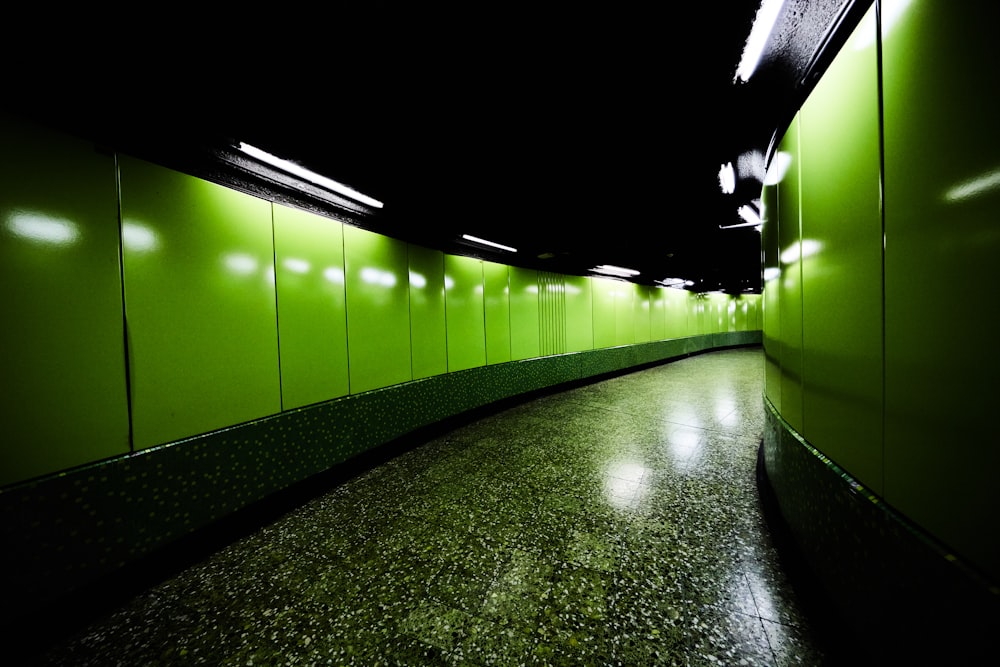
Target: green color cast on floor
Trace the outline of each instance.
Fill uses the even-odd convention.
[[[764,425],[762,394],[763,357],[759,346],[710,352],[536,398],[439,435],[311,499],[286,514],[145,591],[47,653],[38,665],[572,665],[821,665],[828,659],[814,640],[804,608],[782,567],[758,498],[755,467]]]

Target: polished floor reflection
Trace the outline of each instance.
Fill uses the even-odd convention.
[[[711,352],[531,400],[444,433],[339,485],[145,591],[50,652],[37,664],[106,665],[200,664],[217,665],[821,665],[826,660],[811,631],[801,603],[783,570],[762,513],[755,478],[756,457],[763,427],[761,350],[756,347]]]

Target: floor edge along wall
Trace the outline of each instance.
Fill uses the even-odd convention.
[[[7,548],[3,554],[4,618],[10,620],[52,604],[74,591],[131,566],[174,542],[207,528],[238,511],[418,429],[497,402],[570,383],[671,360],[714,349],[761,344],[760,330],[717,333],[511,362],[445,374],[333,400],[19,484],[0,491],[0,525]]]
[[[765,475],[798,548],[849,629],[869,648],[877,651],[926,650],[943,645],[956,656],[980,646],[1000,628],[1000,588],[902,516],[811,445],[787,423],[765,397],[766,424],[762,446]]]

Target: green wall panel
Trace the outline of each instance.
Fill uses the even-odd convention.
[[[484,314],[484,283],[482,261],[471,257],[445,255],[445,293],[447,334],[448,368],[450,372],[486,365],[486,340]]]
[[[782,408],[781,399],[781,354],[780,307],[779,296],[781,283],[778,238],[779,211],[777,193],[778,188],[777,181],[784,175],[780,163],[784,159],[779,152],[768,169],[767,181],[762,189],[762,232],[763,279],[760,312],[764,358],[764,394],[780,414]]]
[[[622,281],[615,280],[613,290],[615,302],[615,345],[629,345],[635,343],[635,284]]]
[[[654,341],[662,340],[666,337],[666,299],[665,292],[666,288],[658,287],[650,290],[650,339]]]
[[[540,351],[542,355],[560,354],[566,351],[566,299],[564,279],[562,275],[543,271],[539,271],[539,311]]]
[[[662,292],[664,301],[665,333],[664,338],[682,338],[689,335],[688,323],[689,309],[689,304],[692,299],[692,294],[684,290],[672,288],[665,288]]]
[[[801,186],[802,356],[803,420],[809,442],[877,493],[882,493],[882,242],[876,29],[873,8],[815,87],[799,114]]]
[[[281,411],[271,210],[268,202],[130,157],[120,157],[124,272],[131,380],[134,446],[146,448]]]
[[[885,338],[886,364],[885,499],[1000,581],[1000,532],[995,529],[1000,506],[996,477],[1000,462],[993,419],[1000,365],[991,340],[995,320],[983,314],[994,309],[997,258],[1000,254],[998,168],[1000,164],[1000,104],[996,28],[1000,23],[1000,5],[994,2],[947,3],[916,0],[908,4],[885,2],[883,15],[899,14],[898,20],[883,27],[885,230]]]
[[[592,292],[592,281],[589,277],[581,276],[565,276],[566,292],[566,339],[567,351],[574,352],[590,350],[594,349],[594,326]]]
[[[408,248],[404,242],[345,224],[344,232],[350,385],[352,394],[407,381],[412,379],[409,307]]]
[[[594,348],[612,347],[616,345],[616,319],[615,312],[618,281],[598,277],[592,278]]]
[[[0,486],[129,451],[129,445],[115,168],[113,156],[97,152],[93,145],[0,115],[0,179],[0,282],[4,287],[0,295],[3,324],[0,335],[3,354],[0,363],[0,414],[4,431],[0,444]]]
[[[781,324],[779,341],[781,364],[781,414],[793,427],[801,432],[803,428],[802,384],[802,325],[801,248],[798,129],[798,117],[793,121],[779,147],[779,151],[790,159],[790,164],[777,188],[779,220],[778,229],[778,242],[780,277],[778,289],[780,293],[778,300]]]
[[[347,333],[343,251],[343,223],[286,206],[273,205],[276,286],[277,295],[282,407],[286,410],[348,394]]]
[[[731,307],[733,312],[732,319],[732,323],[731,331],[745,331],[750,329],[749,323],[749,319],[751,307],[750,300],[744,296],[741,296],[733,300]]]
[[[511,361],[510,296],[509,269],[506,265],[483,261],[486,350],[487,365]]]
[[[446,323],[445,298],[444,253],[411,244],[408,248],[408,266],[412,377],[418,379],[445,373],[448,369],[447,330]]]
[[[540,334],[538,289],[539,285],[537,271],[510,266],[510,308],[511,330],[511,356],[513,360],[529,359],[540,355]]]
[[[644,343],[652,340],[651,331],[651,320],[652,316],[651,311],[651,294],[653,288],[643,285],[634,285],[633,294],[633,304],[634,324],[633,326],[635,343]]]

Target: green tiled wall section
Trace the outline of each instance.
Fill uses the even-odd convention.
[[[268,496],[423,426],[514,396],[722,346],[759,343],[761,334],[748,316],[743,327],[707,326],[694,311],[713,303],[716,315],[739,308],[757,309],[758,296],[707,296],[590,277],[566,276],[443,254],[139,159],[98,150],[88,142],[0,114],[0,171],[12,186],[0,193],[0,269],[4,276],[5,344],[0,482],[5,592],[37,602],[118,567]]]
[[[0,441],[0,485],[129,452],[129,437],[118,216],[116,202],[114,156],[98,152],[86,142],[62,138],[31,124],[0,123],[0,178],[0,285],[0,308],[4,324],[0,328],[0,418],[4,426]]]
[[[763,211],[765,396],[783,428],[767,430],[767,465],[784,512],[827,577],[868,605],[888,605],[896,596],[928,611],[934,604],[909,598],[894,585],[878,586],[880,576],[892,582],[892,567],[909,568],[914,559],[881,549],[869,512],[843,511],[852,494],[869,494],[881,509],[891,511],[996,590],[1000,581],[1000,533],[995,526],[1000,500],[995,478],[1000,462],[992,414],[1000,359],[983,340],[983,304],[991,301],[993,261],[1000,249],[996,223],[1000,142],[993,91],[999,78],[991,64],[997,48],[991,27],[1000,19],[997,3],[978,1],[956,5],[925,0],[875,2],[849,35],[779,140],[762,193]],[[815,484],[792,461],[807,449],[844,474]],[[868,562],[874,574],[864,581],[854,581]],[[806,449],[791,447],[789,438],[798,438]],[[931,581],[937,564],[925,567]],[[908,569],[909,583],[921,580]]]

